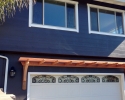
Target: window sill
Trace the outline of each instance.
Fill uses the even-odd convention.
[[[103,35],[114,36],[121,37],[125,37],[125,34],[115,34],[102,32],[92,31],[90,31],[89,34],[96,34]]]
[[[44,25],[34,24],[30,24],[29,27],[33,27],[42,28],[50,29],[61,30],[68,31],[77,32],[78,34],[79,30],[77,29],[66,28],[55,26]]]

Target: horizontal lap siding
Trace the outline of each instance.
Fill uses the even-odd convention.
[[[124,58],[125,56],[125,45],[124,38],[122,37],[108,36],[93,34],[89,34],[88,31],[88,20],[87,7],[87,3],[95,4],[100,5],[116,8],[121,9],[125,9],[125,7],[122,7],[109,4],[94,2],[91,0],[83,1],[79,0],[79,33],[73,32],[65,31],[50,29],[36,28],[32,27],[28,27],[28,9],[23,9],[20,13],[17,9],[16,15],[12,18],[6,19],[6,22],[1,26],[0,27],[0,51],[9,51],[26,52],[39,53],[58,54],[73,55],[77,55],[84,56],[82,55],[89,56],[94,56],[113,57]]]

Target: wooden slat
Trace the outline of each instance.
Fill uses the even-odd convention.
[[[40,65],[44,63],[46,61],[44,59],[40,61],[39,64]]]
[[[75,65],[78,66],[83,65],[85,62],[83,61],[81,62]]]
[[[67,62],[65,65],[67,65],[67,66],[72,64],[72,61]]]
[[[56,61],[51,64],[54,65],[60,62],[58,60],[54,60]]]

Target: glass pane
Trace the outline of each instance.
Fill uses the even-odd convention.
[[[100,26],[100,31],[103,32],[111,33],[116,34],[117,33],[116,30],[116,25],[115,16],[115,12],[111,11],[103,10],[99,10],[99,14]]]
[[[45,25],[49,25],[56,26],[65,27],[65,3],[59,2],[60,1],[49,0],[45,0],[45,8],[44,12],[45,10],[44,16],[45,16],[44,20],[45,18]]]
[[[91,23],[91,30],[95,31],[99,31],[98,26],[98,12],[96,8],[90,8],[90,15],[91,19],[90,17]]]
[[[38,75],[40,76],[36,76],[32,78],[32,83],[56,83],[56,78],[52,76],[48,75]]]
[[[70,28],[76,28],[76,27],[75,24],[76,26],[75,21],[75,5],[67,4],[67,27]]]
[[[61,83],[79,83],[79,78],[77,76],[71,75],[66,75],[59,77],[58,82]]]
[[[122,13],[116,13],[117,28],[116,29],[118,34],[123,34],[123,22]]]
[[[102,82],[106,82],[104,83],[109,82],[119,82],[119,78],[115,76],[109,75],[108,76],[104,76],[102,79]]]
[[[89,75],[82,77],[81,80],[82,83],[99,83],[100,82],[100,78],[94,75]]]
[[[43,0],[37,0],[36,4],[33,5],[33,23],[42,24],[43,24]]]

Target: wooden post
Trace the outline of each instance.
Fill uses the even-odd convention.
[[[25,90],[26,90],[27,77],[27,72],[29,65],[29,61],[27,61],[23,67],[23,76],[22,89]]]

